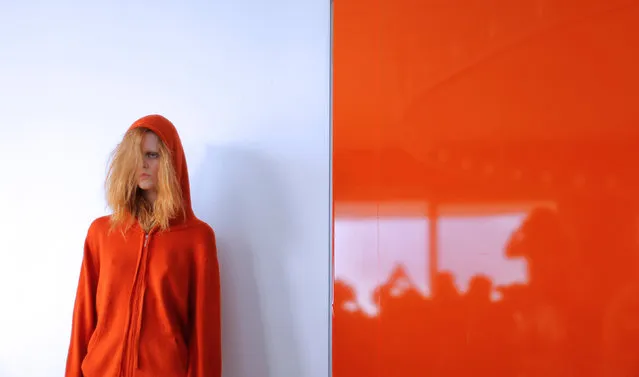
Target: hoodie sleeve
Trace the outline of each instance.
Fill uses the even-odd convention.
[[[95,303],[99,267],[95,256],[89,245],[89,236],[87,235],[84,247],[84,252],[74,306],[72,323],[71,338],[68,352],[65,377],[83,377],[81,366],[84,359],[87,353],[88,344],[96,326],[97,317]]]
[[[195,251],[192,289],[190,303],[190,314],[189,361],[188,377],[222,377],[221,325],[220,277],[215,238],[213,231],[209,228],[210,233],[204,243]]]

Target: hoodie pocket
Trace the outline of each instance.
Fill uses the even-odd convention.
[[[188,365],[188,351],[183,342],[180,342],[179,335],[169,333],[159,329],[154,331],[150,330],[143,333],[140,344],[140,368],[144,370],[147,374],[154,376],[161,376],[165,375],[175,377],[181,377],[186,376]]]
[[[105,355],[108,353],[103,342],[104,326],[98,326],[92,335],[87,346],[87,352],[81,366],[83,373],[83,375],[88,377],[101,375],[106,372],[105,370],[109,364],[108,359]]]
[[[96,344],[100,339],[103,332],[103,326],[97,326],[90,338],[87,347],[87,353],[90,353],[94,348]]]
[[[180,361],[180,365],[185,373],[188,367],[188,351],[186,346],[183,341],[182,341],[175,336],[171,336],[172,346],[174,350],[175,354],[176,354]]]

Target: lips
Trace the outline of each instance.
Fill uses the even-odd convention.
[[[141,174],[140,177],[140,179],[146,179],[150,178],[150,175],[148,174]]]

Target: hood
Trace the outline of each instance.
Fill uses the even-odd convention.
[[[137,120],[130,126],[129,131],[136,128],[143,127],[153,131],[163,142],[167,146],[171,153],[173,165],[180,183],[183,196],[185,210],[187,218],[193,217],[188,170],[184,150],[177,130],[173,124],[166,118],[160,115],[155,114],[145,116]]]

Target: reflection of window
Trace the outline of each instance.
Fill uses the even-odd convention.
[[[533,206],[529,204],[523,205],[490,205],[438,206],[429,211],[424,203],[408,203],[401,205],[367,205],[336,208],[334,268],[335,279],[344,282],[353,288],[357,305],[367,313],[373,314],[378,310],[372,295],[378,287],[386,282],[398,265],[402,266],[409,280],[417,290],[426,296],[430,295],[431,274],[436,271],[452,273],[460,293],[466,292],[470,281],[474,276],[482,275],[492,280],[493,288],[514,283],[525,283],[527,279],[526,262],[522,259],[506,259],[504,251],[505,246],[512,233],[517,229]],[[407,290],[400,284],[392,287],[391,293]],[[430,230],[435,230],[437,237],[430,239]],[[430,261],[433,261],[433,271],[430,270]],[[432,221],[425,215],[430,212]],[[499,298],[495,290],[493,297]]]
[[[335,218],[335,249],[334,272],[336,280],[340,280],[353,287],[359,305],[366,313],[373,314],[377,311],[373,298],[374,291],[388,279],[398,264],[403,265],[410,280],[422,294],[428,295],[428,221],[425,217],[402,218]],[[395,285],[392,292],[406,290],[405,279]]]
[[[438,219],[439,271],[450,271],[454,276],[457,287],[461,292],[466,292],[471,278],[477,275],[483,275],[491,279],[494,286],[507,285],[514,283],[523,283],[527,280],[526,271],[526,262],[522,259],[506,259],[504,252],[504,247],[512,233],[517,229],[525,217],[526,213],[516,213],[512,214],[480,215],[468,216],[443,216]]]

